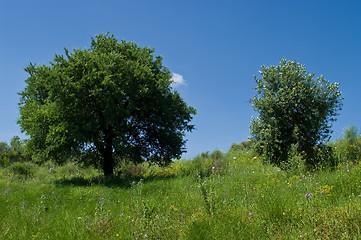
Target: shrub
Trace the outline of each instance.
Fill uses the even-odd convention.
[[[343,138],[333,143],[329,143],[332,148],[334,153],[334,157],[336,158],[339,163],[356,163],[360,161],[361,159],[361,138],[358,134],[358,133],[357,129],[354,126],[348,127],[343,130]]]
[[[79,167],[73,162],[69,162],[65,164],[56,168],[54,171],[58,174],[64,176],[74,175],[78,173],[79,171]]]
[[[193,174],[193,161],[189,160],[183,160],[179,161],[175,161],[172,165],[176,170],[175,169],[176,175],[177,176],[181,177],[185,176],[188,176],[192,174]]]
[[[215,151],[211,153],[210,158],[212,160],[212,164],[211,169],[219,171],[224,171],[227,166],[227,160],[224,153],[223,152],[219,150],[215,150]]]
[[[0,167],[8,167],[10,163],[10,159],[7,155],[3,154],[5,155],[1,155],[0,158]]]
[[[136,178],[142,178],[147,171],[147,169],[145,168],[147,168],[146,164],[137,164],[139,165],[135,165],[130,168],[126,170],[127,175],[129,175]]]
[[[10,171],[15,174],[18,175],[25,177],[33,177],[35,176],[36,168],[37,165],[32,163],[26,162],[14,162],[9,168]]]
[[[153,177],[160,178],[167,178],[174,177],[176,174],[176,169],[171,166],[170,167],[162,168],[157,169],[152,175]]]
[[[253,149],[254,143],[255,142],[251,140],[247,140],[240,143],[239,144],[233,143],[228,151],[228,153],[245,152],[252,151]]]

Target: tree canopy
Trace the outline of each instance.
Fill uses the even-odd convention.
[[[194,130],[194,126],[189,123],[196,112],[194,108],[186,104],[179,94],[171,87],[172,81],[170,71],[162,65],[162,57],[154,55],[154,49],[138,47],[134,42],[119,41],[109,34],[101,35],[92,38],[90,49],[74,49],[72,53],[65,49],[65,56],[57,54],[49,66],[43,65],[29,64],[25,70],[30,76],[26,81],[27,85],[24,91],[20,93],[20,115],[19,123],[22,129],[30,138],[27,144],[36,158],[41,159],[53,158],[58,161],[80,154],[90,153],[101,163],[105,175],[112,176],[116,159],[128,159],[138,162],[148,160],[167,163],[173,158],[179,158],[185,150],[185,132]]]
[[[23,152],[24,141],[21,141],[19,137],[18,136],[14,136],[11,140],[10,145],[9,145],[5,142],[0,142],[0,167],[6,167],[15,162],[26,160],[24,155]]]
[[[279,65],[268,67],[262,66],[261,78],[254,77],[256,84],[255,90],[257,94],[250,100],[254,108],[260,115],[256,118],[252,118],[250,130],[257,149],[265,158],[271,162],[279,165],[283,161],[287,161],[291,147],[295,147],[299,153],[306,157],[306,164],[313,164],[314,154],[314,147],[323,143],[329,139],[329,135],[331,131],[331,122],[335,121],[336,112],[342,108],[342,99],[338,83],[332,84],[325,80],[323,76],[315,78],[314,73],[311,74],[307,72],[305,66],[299,64],[294,61],[289,61],[282,59]]]

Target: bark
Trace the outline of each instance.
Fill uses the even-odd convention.
[[[101,149],[100,152],[103,158],[103,170],[104,176],[109,177],[113,177],[114,168],[113,153],[113,144],[112,133],[111,129],[106,129],[104,132],[105,137],[104,138],[103,147],[99,148]]]
[[[113,161],[113,153],[112,146],[106,146],[106,147],[103,154],[103,166],[104,176],[109,177],[113,177],[114,166]]]
[[[305,161],[307,166],[312,169],[313,168],[314,168],[316,163],[315,154],[313,147],[309,146],[308,145],[305,149],[306,157],[306,161]]]

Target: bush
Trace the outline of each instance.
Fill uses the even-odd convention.
[[[62,177],[69,176],[73,176],[80,172],[79,171],[80,169],[78,165],[77,165],[73,162],[69,162],[63,165],[53,169],[51,172],[54,172],[58,174],[64,176]]]
[[[324,145],[322,145],[315,148],[314,153],[315,151],[315,164],[316,168],[333,168],[337,166],[338,162],[336,157],[335,156],[332,146],[328,144]]]
[[[143,178],[146,173],[148,172],[149,164],[150,163],[141,163],[143,164],[134,165],[125,170],[126,174],[129,176],[136,178]]]
[[[210,158],[212,161],[212,168],[213,170],[222,171],[226,169],[227,165],[227,160],[224,153],[223,152],[219,150],[215,150],[215,151],[211,153]]]
[[[167,178],[174,177],[176,174],[176,168],[173,168],[173,166],[169,166],[171,167],[160,168],[155,171],[152,175],[153,177],[158,178]]]
[[[352,127],[348,127],[343,130],[343,138],[333,143],[328,144],[331,146],[334,153],[334,156],[338,162],[339,163],[358,163],[361,159],[361,138],[358,133],[357,129],[355,127],[351,126]]]
[[[240,143],[239,144],[233,143],[228,151],[228,153],[243,152],[252,151],[253,149],[254,143],[255,142],[251,140],[247,140]]]
[[[222,151],[218,150],[214,150],[210,155],[208,152],[202,153],[201,154],[196,156],[191,162],[191,166],[189,168],[190,170],[190,174],[195,175],[208,176],[212,174],[213,171],[222,172],[226,169],[227,165],[227,160],[225,155]]]
[[[299,154],[293,153],[290,157],[288,161],[283,161],[281,164],[280,168],[287,171],[288,173],[293,174],[297,174],[297,173],[306,171],[305,161],[302,158]]]
[[[8,167],[10,163],[10,159],[7,155],[3,154],[4,155],[0,155],[0,167]]]
[[[175,167],[176,176],[181,177],[188,176],[194,174],[195,174],[193,170],[193,161],[189,160],[182,160],[180,161],[174,161],[172,165],[174,169]]]
[[[32,163],[26,162],[14,162],[9,168],[10,172],[15,173],[13,174],[19,175],[25,177],[34,177],[36,172],[36,169],[37,165]]]

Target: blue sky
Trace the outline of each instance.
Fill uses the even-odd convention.
[[[212,151],[216,149],[227,151],[232,144],[247,140],[251,116],[256,115],[248,101],[255,93],[253,89],[255,85],[253,75],[257,75],[262,65],[277,65],[282,58],[293,60],[305,65],[309,72],[313,72],[318,76],[323,74],[329,82],[339,82],[344,100],[344,107],[333,126],[333,139],[341,138],[343,127],[351,125],[361,128],[361,0],[337,1],[288,1],[250,1],[194,1],[145,0],[91,1],[74,0],[52,1],[32,1],[0,0],[0,141],[9,141],[15,135],[25,138],[16,122],[19,116],[18,106],[19,98],[18,93],[24,89],[27,76],[24,69],[30,62],[41,64],[49,64],[55,54],[64,54],[63,48],[89,48],[91,37],[109,31],[117,38],[135,42],[139,45],[154,48],[164,59],[163,63],[171,71],[180,75],[185,82],[176,87],[188,104],[193,106],[199,111],[193,122],[197,129],[187,135],[187,152],[183,157],[190,158],[203,151]]]

